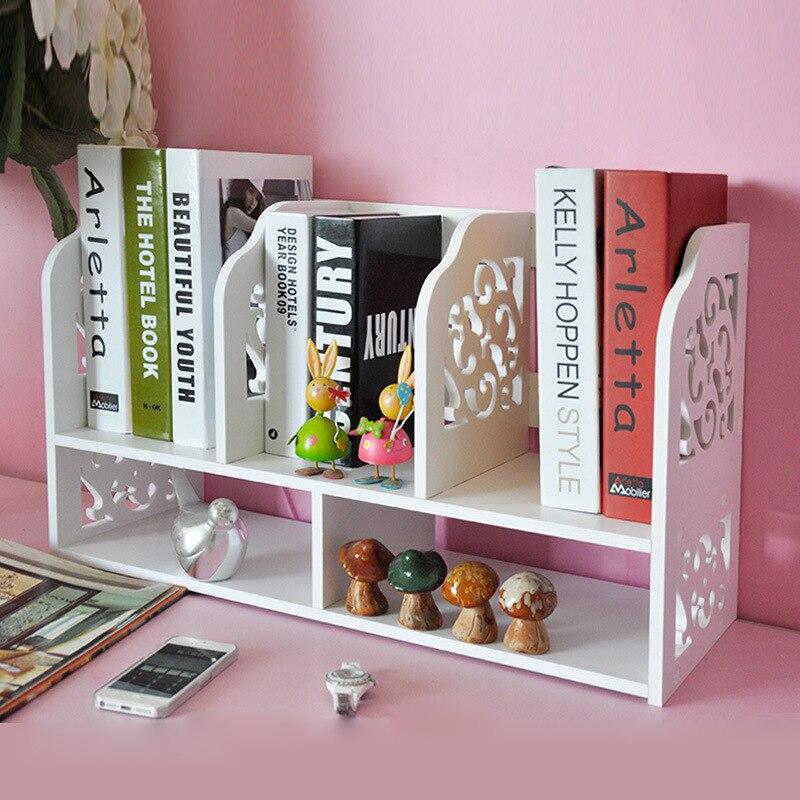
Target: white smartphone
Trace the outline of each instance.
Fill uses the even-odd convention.
[[[115,678],[95,693],[95,706],[100,709],[154,718],[167,716],[237,658],[237,649],[234,645],[183,636],[178,636],[168,640],[158,649]]]

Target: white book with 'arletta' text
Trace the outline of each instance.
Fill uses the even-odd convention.
[[[121,148],[109,145],[78,145],[78,162],[79,217],[83,290],[88,427],[123,434],[132,432],[125,257],[125,236]]]

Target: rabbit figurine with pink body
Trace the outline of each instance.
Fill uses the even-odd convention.
[[[404,426],[414,409],[414,375],[412,371],[412,345],[407,345],[402,355],[398,371],[397,383],[391,384],[383,389],[379,397],[379,406],[383,415],[381,419],[373,422],[363,417],[351,435],[362,435],[357,456],[366,463],[374,466],[374,475],[356,479],[356,483],[365,484],[381,483],[382,488],[394,490],[401,488],[404,482],[396,477],[396,465],[409,461],[413,456],[413,446]],[[381,475],[380,468],[383,464],[391,467],[391,478],[386,478]]]

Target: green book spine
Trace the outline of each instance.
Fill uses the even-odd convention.
[[[132,430],[135,435],[165,440],[172,440],[169,284],[166,218],[165,169],[165,151],[160,149],[123,148],[122,154],[125,230],[125,250],[128,297],[132,416]]]

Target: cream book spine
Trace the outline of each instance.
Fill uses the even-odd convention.
[[[79,215],[83,293],[88,427],[123,434],[130,433],[132,428],[125,256],[125,234],[121,148],[109,145],[78,145],[78,162]]]
[[[600,326],[598,240],[602,213],[601,172],[591,169],[547,168],[536,171],[536,264],[540,477],[541,501],[543,505],[572,510],[600,513]]]

